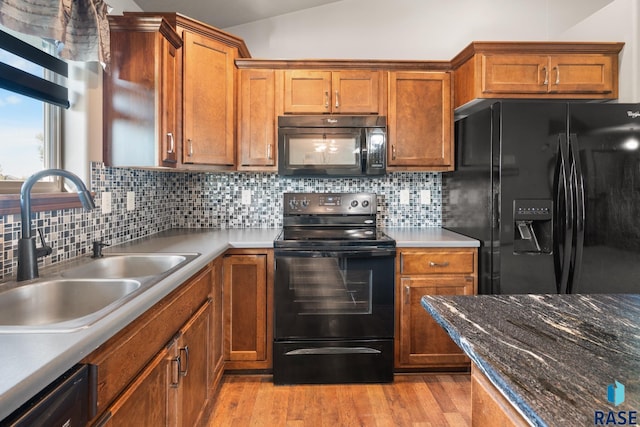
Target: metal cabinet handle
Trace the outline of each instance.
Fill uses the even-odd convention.
[[[174,357],[171,361],[172,366],[171,373],[172,379],[171,377],[170,387],[175,388],[179,387],[179,380],[181,369],[181,360],[180,356]]]
[[[438,263],[433,261],[430,261],[429,264],[430,267],[445,267],[449,266],[449,262]]]
[[[271,160],[272,158],[272,148],[271,144],[268,144],[267,147],[267,159]]]
[[[328,109],[330,104],[329,103],[329,92],[327,89],[325,92],[325,108]]]
[[[392,160],[396,160],[396,147],[395,145],[396,144],[392,145]]]
[[[337,89],[335,92],[335,107],[336,109],[339,108],[340,104],[339,103],[339,93]]]
[[[405,288],[405,296],[404,301],[405,305],[411,304],[410,303],[411,289],[410,286],[406,285]]]
[[[183,352],[185,356],[184,370],[180,369],[179,372],[180,376],[185,377],[187,376],[189,367],[189,350],[188,345],[184,347],[180,348],[180,355],[179,360],[183,360],[181,359]]]
[[[174,137],[172,132],[168,132],[167,135],[168,140],[169,144],[169,148],[167,152],[169,154],[173,154],[175,151],[175,144]]]
[[[192,157],[194,153],[193,150],[193,143],[191,139],[189,139],[187,140],[189,148],[188,151],[188,157]]]
[[[552,69],[556,71],[556,76],[555,85],[559,85],[560,83],[560,71],[559,66],[556,66]]]
[[[549,74],[548,69],[545,65],[543,68],[544,74],[544,78],[543,85],[548,85],[549,81]]]

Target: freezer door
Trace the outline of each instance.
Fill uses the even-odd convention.
[[[563,186],[555,183],[559,159],[560,144],[566,137],[566,103],[500,102],[499,127],[500,131],[496,138],[494,150],[499,150],[500,156],[494,156],[494,168],[499,170],[494,181],[494,192],[499,194],[499,236],[494,236],[499,243],[499,256],[494,263],[494,292],[505,294],[532,293],[559,293],[559,279],[565,266],[561,259],[565,232],[562,218],[556,218],[556,206],[559,202],[553,188],[563,190]]]
[[[582,252],[578,246],[574,251],[572,262],[577,268],[573,275],[574,279],[572,293],[640,293],[640,104],[570,104],[570,127],[571,141],[577,151],[582,172],[584,197],[583,218],[578,214],[577,220],[583,220],[583,224],[577,223],[575,244],[579,245],[583,241]]]

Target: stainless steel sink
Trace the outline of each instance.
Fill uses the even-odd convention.
[[[57,279],[30,283],[0,292],[0,332],[48,332],[52,331],[65,332],[76,330],[88,326],[123,304],[133,293],[141,287],[141,281],[129,279]]]
[[[11,283],[8,289],[0,292],[0,333],[47,333],[70,332],[87,327],[109,314],[137,296],[200,255],[196,253],[175,254],[142,253],[106,255],[102,258],[90,260],[85,259],[76,261],[75,266],[58,270],[55,278],[26,282]]]
[[[120,254],[118,255],[110,255],[93,260],[83,265],[68,270],[63,272],[62,276],[68,278],[101,278],[105,279],[136,278],[150,276],[157,276],[162,275],[180,266],[196,256],[191,254],[187,255],[179,254]]]

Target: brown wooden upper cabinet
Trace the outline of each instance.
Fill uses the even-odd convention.
[[[268,171],[276,169],[277,147],[277,122],[275,87],[275,71],[259,69],[240,69],[239,72],[237,138],[239,154],[238,170],[251,170],[256,169]]]
[[[455,98],[454,109],[475,100],[486,98],[606,99],[614,99],[618,97],[618,55],[624,43],[565,43],[547,42],[543,43],[531,42],[474,42],[453,59],[452,64],[455,70]]]
[[[453,119],[451,83],[451,72],[410,72],[394,71],[389,73],[388,124],[388,169],[393,170],[423,170],[444,171],[453,169]]]
[[[234,99],[235,72],[234,61],[236,54],[235,49],[209,37],[184,28],[183,33],[184,44],[183,49],[183,98],[184,112],[183,121],[184,141],[182,162],[186,164],[198,164],[228,166],[233,167],[235,163],[235,139],[234,124],[235,120]]]
[[[177,13],[124,12],[124,16],[110,17],[112,32],[112,73],[105,76],[105,134],[104,154],[106,164],[121,166],[173,166],[184,169],[235,170],[235,141],[236,110],[235,106],[236,74],[234,60],[239,57],[250,57],[242,39]],[[153,124],[148,117],[155,117]]]
[[[323,114],[327,113],[338,114],[378,114],[380,110],[380,93],[381,71],[356,70],[334,71],[308,70],[287,70],[284,74],[284,113],[291,114]]]
[[[111,70],[104,74],[103,97],[104,131],[103,156],[105,164],[112,166],[153,166],[176,167],[178,159],[178,120],[176,106],[177,63],[183,42],[177,33],[161,17],[149,17],[142,19],[119,16],[109,16],[111,52]],[[144,54],[134,54],[130,52],[144,52]]]

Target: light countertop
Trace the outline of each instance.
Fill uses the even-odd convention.
[[[270,248],[281,229],[231,229],[223,230],[201,229],[174,229],[116,246],[105,248],[104,254],[146,252],[169,253],[200,253],[197,258],[171,274],[116,310],[87,328],[67,333],[0,333],[0,421],[4,418],[131,322],[208,264],[212,260],[231,248]],[[384,230],[396,240],[398,247],[443,247],[478,246],[475,240],[438,228],[415,228],[395,229]],[[53,278],[71,264],[77,265],[90,260],[87,256],[41,269],[41,277]]]
[[[404,247],[408,248],[413,247],[479,247],[479,241],[439,227],[426,227],[422,228],[383,228],[384,232],[396,240],[396,246],[401,248]]]

